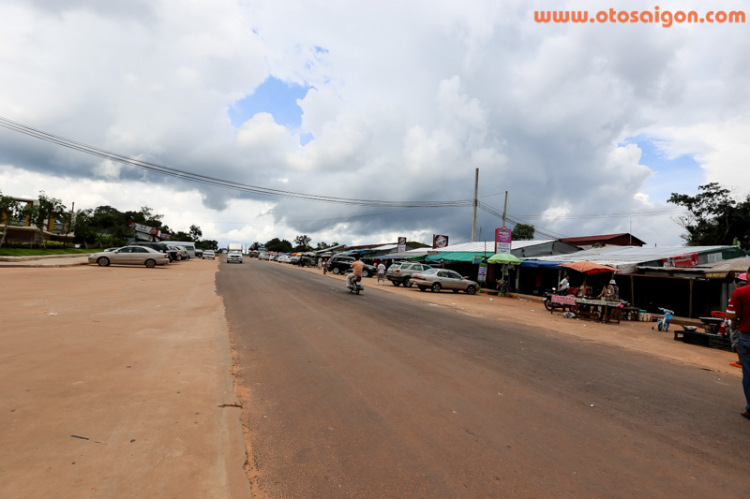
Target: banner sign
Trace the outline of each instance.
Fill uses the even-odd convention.
[[[169,240],[171,239],[171,235],[162,233],[161,232],[159,237],[163,240]]]
[[[406,237],[399,237],[398,240],[398,252],[401,253],[406,251],[406,244],[407,240]]]
[[[128,223],[128,227],[142,233],[147,234],[152,234],[152,230],[158,230],[152,227],[132,222]]]
[[[480,282],[485,282],[487,277],[487,268],[488,266],[485,262],[484,264],[480,264],[478,274],[478,279],[476,279]]]
[[[687,254],[681,255],[674,257],[662,259],[663,267],[691,267],[695,266],[699,264],[699,257],[697,253],[689,253]]]
[[[433,249],[442,248],[448,246],[449,237],[444,235],[433,235]]]
[[[495,229],[495,253],[511,253],[511,249],[512,235],[511,230],[505,227]]]
[[[475,264],[481,264],[484,257],[481,255],[474,255],[472,258],[472,263]]]

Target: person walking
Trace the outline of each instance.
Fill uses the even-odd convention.
[[[739,331],[738,353],[741,360],[742,370],[742,384],[746,402],[745,410],[740,414],[745,418],[750,419],[750,288],[747,284],[734,290],[729,301],[726,313],[728,319],[733,321],[737,320],[737,327]]]
[[[739,343],[740,333],[736,321],[729,321],[729,335],[731,343],[731,347],[733,351],[737,352],[738,358],[737,362],[731,362],[730,365],[738,368],[742,368],[742,360],[739,351]],[[743,273],[738,276],[737,281],[737,288],[747,285],[747,274]]]
[[[386,267],[382,261],[378,264],[377,269],[377,284],[381,286],[385,279]]]

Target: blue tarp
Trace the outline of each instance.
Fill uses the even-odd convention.
[[[544,261],[538,260],[524,260],[520,265],[521,268],[557,268],[561,264],[565,262]]]

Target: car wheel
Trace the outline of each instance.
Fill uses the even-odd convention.
[[[368,271],[367,270],[363,270],[362,277],[366,277],[364,278],[370,277],[370,275]]]
[[[437,293],[441,291],[441,287],[440,283],[434,283],[431,288],[432,292],[433,292]]]
[[[338,267],[334,267],[332,271],[333,273],[337,275],[341,273],[340,269]]]
[[[105,257],[102,257],[98,259],[97,262],[99,266],[105,267],[110,265],[110,263],[109,259]]]
[[[392,280],[392,284],[397,287],[400,285],[400,282],[394,280],[393,282]]]
[[[453,293],[457,293],[460,291],[456,289],[453,289],[452,291]]]
[[[404,287],[409,287],[409,288],[413,286],[413,284],[409,278],[405,278],[403,282]]]
[[[148,268],[154,268],[156,265],[156,261],[152,259],[150,259],[145,262],[145,266]]]
[[[470,286],[466,288],[465,292],[470,295],[474,295],[476,293],[476,289],[475,286]]]

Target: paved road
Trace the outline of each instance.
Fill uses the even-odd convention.
[[[252,260],[241,265],[221,264],[216,285],[225,302],[233,342],[238,354],[247,428],[253,456],[253,498],[275,497],[750,497],[750,422],[740,417],[741,389],[737,379],[721,379],[721,374],[663,362],[651,356],[556,335],[554,331],[500,323],[410,301],[375,286],[369,278],[363,296],[349,295],[340,281],[283,265]],[[475,299],[461,294],[456,300]]]

